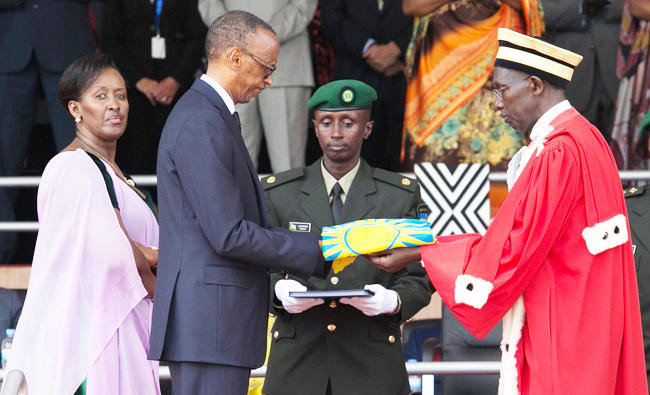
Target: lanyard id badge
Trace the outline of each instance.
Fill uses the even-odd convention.
[[[163,4],[163,0],[156,0],[155,5],[155,21],[156,35],[151,38],[151,57],[154,59],[166,59],[166,51],[165,38],[160,36],[160,20]]]
[[[151,38],[151,57],[154,59],[165,59],[166,57],[165,39],[157,35]]]

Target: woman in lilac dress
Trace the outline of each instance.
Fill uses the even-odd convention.
[[[66,69],[59,84],[59,98],[75,120],[76,136],[72,143],[50,161],[44,171],[38,192],[39,230],[25,304],[16,331],[8,370],[19,369],[25,374],[29,394],[160,394],[157,362],[147,360],[152,303],[155,281],[153,270],[157,261],[158,225],[152,203],[120,170],[114,161],[116,143],[125,130],[129,107],[124,80],[109,55],[91,55],[77,60]]]

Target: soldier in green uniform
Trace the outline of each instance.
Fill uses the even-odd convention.
[[[637,271],[637,278],[639,293],[646,364],[646,369],[648,374],[649,390],[650,392],[650,184],[640,187],[632,187],[624,191],[634,253],[634,257]],[[647,139],[650,134],[650,111],[644,118],[641,124],[642,141],[646,144],[646,151],[643,157],[647,159],[650,146]]]
[[[420,263],[416,262],[400,272],[392,274],[379,270],[363,257],[358,257],[352,264],[337,272],[331,271],[326,279],[311,278],[307,281],[277,273],[271,275],[272,306],[270,311],[277,316],[272,331],[272,340],[263,392],[268,395],[288,394],[333,395],[401,395],[410,393],[400,337],[400,324],[410,318],[430,301],[431,287]],[[361,144],[372,133],[371,106],[377,95],[372,87],[356,80],[338,80],[323,86],[316,91],[308,103],[308,109],[315,110],[313,120],[317,138],[324,155],[311,166],[291,170],[262,179],[270,224],[299,232],[321,233],[321,227],[368,218],[415,218],[421,199],[416,181],[398,174],[370,166],[360,158]],[[306,299],[290,297],[289,291],[358,289],[365,287],[374,291],[374,296],[336,299]]]

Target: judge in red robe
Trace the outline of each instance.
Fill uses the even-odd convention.
[[[552,394],[627,395],[647,393],[643,345],[635,269],[621,184],[613,157],[600,132],[573,108],[565,98],[564,88],[582,57],[539,40],[500,28],[498,53],[493,76],[497,108],[512,127],[530,132],[531,143],[514,156],[508,168],[509,193],[485,235],[469,234],[438,237],[439,243],[426,247],[397,249],[377,254],[369,259],[378,266],[392,272],[420,255],[430,279],[445,304],[471,333],[481,339],[503,318],[502,363],[498,394],[548,395]]]

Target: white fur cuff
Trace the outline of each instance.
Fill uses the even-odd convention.
[[[493,288],[493,284],[480,278],[465,274],[457,276],[455,287],[455,299],[456,303],[463,303],[478,309],[482,308],[487,301],[487,299]]]
[[[602,252],[626,243],[628,240],[627,223],[624,215],[620,214],[607,220],[586,228],[582,231],[582,236],[586,243],[587,249],[592,255],[596,255]]]

